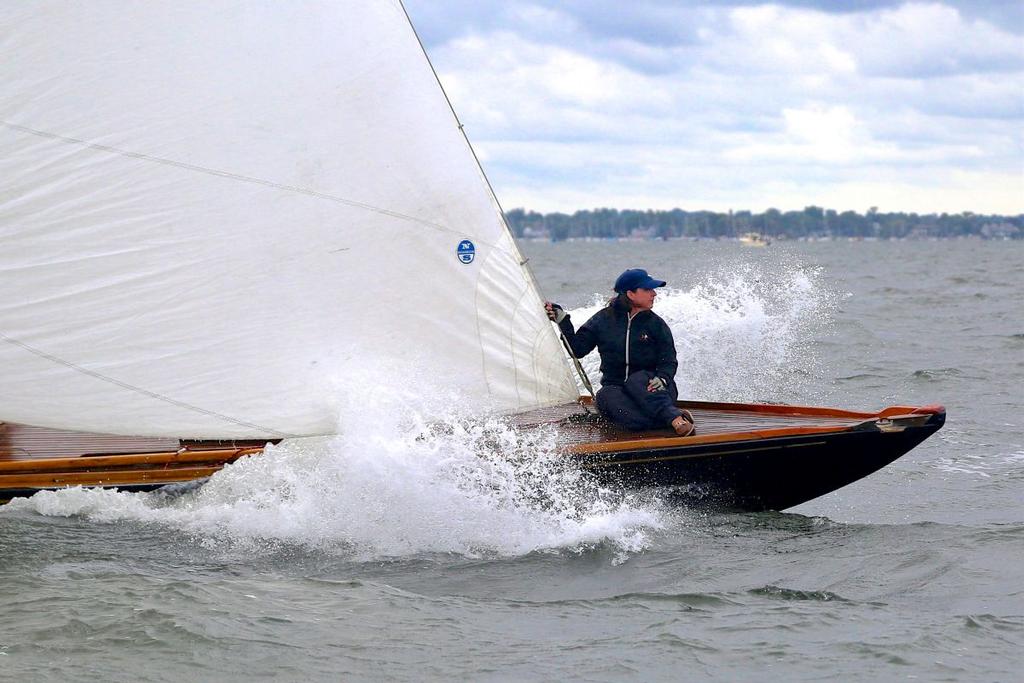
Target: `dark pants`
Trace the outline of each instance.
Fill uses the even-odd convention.
[[[640,431],[668,427],[673,419],[683,413],[673,404],[679,394],[674,382],[670,382],[666,390],[651,392],[647,391],[647,383],[656,375],[648,371],[639,371],[631,374],[623,386],[605,385],[597,392],[596,403],[602,415],[618,426],[631,431]]]

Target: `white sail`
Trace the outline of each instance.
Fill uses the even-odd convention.
[[[488,409],[512,411],[570,400],[577,395],[555,335],[489,189],[397,0],[290,2],[68,2],[9,2],[0,6],[0,421],[111,433],[206,438],[295,436],[331,433],[338,428],[337,397],[378,371],[384,383],[415,382],[426,391],[454,392]]]

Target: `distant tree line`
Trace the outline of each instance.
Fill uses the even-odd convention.
[[[852,211],[841,212],[809,205],[801,211],[780,211],[773,208],[760,213],[745,211],[726,212],[670,210],[622,210],[603,208],[565,213],[539,213],[519,208],[506,212],[506,218],[516,238],[537,238],[557,241],[573,238],[707,238],[712,239],[736,237],[749,233],[756,233],[773,238],[802,239],[839,237],[884,239],[945,238],[976,236],[988,239],[1024,239],[1024,215],[1009,216],[977,214],[969,212],[954,214],[881,213],[875,206],[863,214]]]

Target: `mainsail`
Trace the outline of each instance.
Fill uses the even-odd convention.
[[[577,392],[540,298],[483,176],[398,0],[328,0],[298,3],[97,1],[79,4],[55,0],[2,4],[0,20],[0,421],[109,433],[202,438],[303,436],[336,432],[338,396],[375,376],[457,395],[488,410],[515,411],[572,400]]]

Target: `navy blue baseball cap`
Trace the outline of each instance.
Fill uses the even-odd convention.
[[[632,291],[641,288],[648,289],[652,289],[665,286],[666,282],[652,278],[644,269],[630,269],[623,272],[616,280],[613,289],[620,294],[628,291]]]

